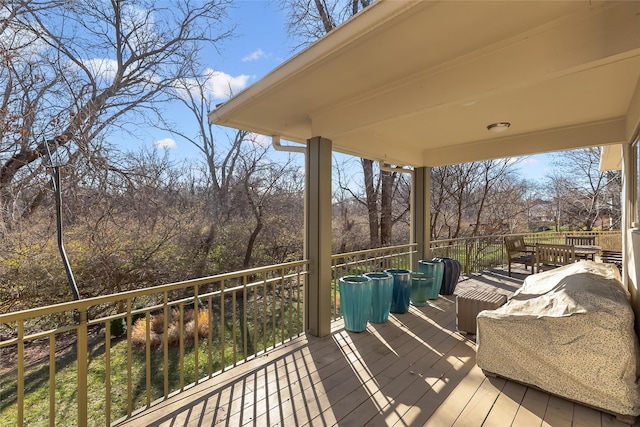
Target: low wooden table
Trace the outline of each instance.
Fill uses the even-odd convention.
[[[585,259],[595,261],[595,255],[601,250],[601,246],[591,245],[574,245],[575,253],[577,258]]]

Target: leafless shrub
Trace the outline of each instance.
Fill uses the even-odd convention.
[[[185,343],[193,343],[196,333],[199,338],[207,337],[209,333],[210,319],[211,313],[207,310],[188,310],[183,312],[183,339]],[[158,348],[163,344],[165,327],[165,318],[163,314],[150,316],[149,335],[151,348]],[[180,343],[180,310],[172,310],[170,318],[170,322],[167,326],[167,342],[170,347],[177,347]],[[132,343],[135,347],[144,348],[147,342],[147,318],[142,318],[137,320],[132,329],[131,338]],[[196,315],[198,321],[197,330],[195,319]]]

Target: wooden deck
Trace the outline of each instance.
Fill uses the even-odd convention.
[[[127,420],[122,426],[319,426],[551,426],[624,426],[612,416],[504,379],[486,377],[475,364],[474,340],[455,332],[455,297],[442,297],[425,307],[411,307],[408,314],[392,314],[386,324],[370,324],[366,332],[351,333],[344,330],[341,322],[336,322],[331,335],[322,339],[308,336],[299,338],[241,366],[200,384]],[[501,269],[462,280],[455,293],[470,289],[489,289],[510,294],[520,286],[523,275],[517,273],[510,279]]]

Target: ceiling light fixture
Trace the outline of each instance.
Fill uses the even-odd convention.
[[[493,123],[487,126],[487,129],[492,132],[499,133],[505,131],[510,127],[510,123],[508,122],[496,122],[498,123]]]

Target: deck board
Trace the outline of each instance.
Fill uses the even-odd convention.
[[[467,426],[472,427],[476,426],[479,427],[483,426],[486,419],[499,396],[507,381],[499,378],[485,378],[482,383],[468,403],[453,425],[456,427]]]
[[[455,332],[455,296],[445,296],[424,307],[411,307],[408,314],[391,314],[389,321],[383,324],[370,324],[364,333],[345,332],[341,321],[334,322],[331,336],[322,338],[303,336],[190,388],[122,422],[121,426],[300,426],[486,426],[587,426],[622,427],[615,417],[520,384],[500,378],[487,378],[475,363],[475,343],[472,337]],[[514,268],[514,278],[495,270],[461,281],[457,290],[495,290],[509,295],[518,288],[524,275]]]
[[[541,426],[543,422],[550,396],[550,395],[533,388],[528,387],[522,402],[512,424],[512,427],[526,427]]]
[[[509,424],[515,417],[526,391],[526,387],[520,384],[510,381],[506,381],[502,390],[490,412],[484,421],[483,426],[488,427],[501,427],[505,425],[505,420],[509,420]]]
[[[556,396],[550,396],[547,406],[544,422],[544,426],[561,427],[571,427],[573,419],[574,403]]]
[[[574,424],[586,427],[601,427],[601,412],[585,406],[581,405],[575,405],[574,407],[573,420]]]

